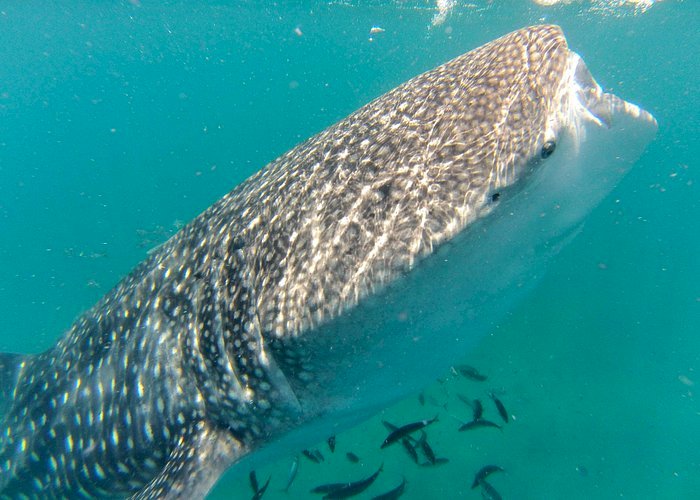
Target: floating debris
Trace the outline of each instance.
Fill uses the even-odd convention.
[[[86,287],[91,288],[101,288],[101,284],[97,281],[93,279],[89,279],[86,283]]]
[[[372,26],[369,33],[372,34],[376,34],[385,32],[385,29],[375,25],[376,26]]]
[[[89,251],[77,250],[72,247],[68,247],[63,250],[65,256],[73,258],[75,257],[93,260],[109,257],[108,256],[107,252],[101,252]]]
[[[499,466],[493,465],[486,465],[479,470],[476,474],[471,487],[473,489],[475,488],[490,475],[496,472],[505,472],[505,470]]]
[[[447,18],[452,11],[456,4],[456,0],[437,0],[436,5],[438,11],[433,17],[431,23],[433,27],[438,26],[444,23]]]

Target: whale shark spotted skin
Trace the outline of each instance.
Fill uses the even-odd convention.
[[[650,113],[601,90],[578,55],[571,51],[557,26],[536,26],[515,31],[410,80],[278,158],[237,187],[177,233],[72,325],[52,349],[37,355],[0,355],[0,497],[204,497],[224,471],[241,460],[257,460],[306,446],[360,420],[431,381],[474,345],[541,275],[547,262],[574,234],[587,214],[619,181],[655,134],[656,124]]]

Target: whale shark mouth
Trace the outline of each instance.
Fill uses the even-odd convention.
[[[565,97],[562,103],[562,112],[558,115],[554,114],[551,119],[569,124],[569,133],[576,138],[574,147],[578,148],[581,141],[585,140],[586,123],[590,122],[609,129],[620,126],[619,120],[629,121],[641,124],[647,124],[652,131],[656,131],[657,123],[654,117],[649,113],[636,105],[626,101],[614,94],[604,92],[593,76],[583,60],[577,53],[570,51],[567,68],[562,79],[562,87]]]

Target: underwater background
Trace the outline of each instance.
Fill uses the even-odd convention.
[[[581,234],[554,260],[540,286],[463,360],[489,377],[481,383],[451,373],[416,395],[338,437],[334,454],[322,439],[317,446],[326,459],[318,465],[300,456],[298,476],[287,493],[282,493],[293,456],[258,469],[260,483],[272,476],[265,498],[308,498],[310,488],[322,483],[351,481],[369,476],[383,463],[383,471],[364,497],[377,495],[407,480],[404,498],[480,498],[481,492],[469,486],[480,466],[496,463],[507,471],[489,479],[504,498],[699,498],[700,490],[700,324],[700,197],[698,172],[700,153],[700,3],[693,1],[631,2],[575,1],[547,7],[530,1],[340,1],[60,2],[0,0],[0,351],[39,352],[51,346],[81,312],[89,308],[153,249],[235,185],[290,148],[411,77],[519,27],[543,22],[561,24],[572,49],[580,54],[602,87],[651,111],[660,123],[657,138],[612,194],[588,218]],[[401,424],[437,415],[441,418],[427,430],[432,448],[449,463],[430,467],[417,466],[399,445],[379,451],[386,432],[381,419]],[[492,390],[507,407],[511,420],[499,430],[456,431],[472,414],[459,395],[483,400],[487,419],[499,418],[487,395]],[[223,477],[209,498],[251,498],[247,470],[233,469]],[[349,451],[360,457],[359,464],[346,460]]]

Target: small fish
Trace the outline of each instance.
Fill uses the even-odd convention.
[[[501,500],[502,498],[495,488],[489,483],[482,479],[479,484],[481,487],[482,498],[486,500]]]
[[[495,405],[497,409],[499,414],[505,423],[508,423],[509,419],[509,415],[503,403],[491,392],[490,394],[489,394]]]
[[[433,406],[442,408],[446,410],[447,410],[447,403],[442,403],[437,399],[434,396],[430,395],[432,396],[428,396],[428,402]]]
[[[383,463],[374,474],[365,479],[353,482],[347,483],[341,488],[328,492],[323,498],[324,500],[329,499],[342,499],[357,495],[367,489],[372,484],[383,469]]]
[[[476,474],[472,483],[471,488],[474,489],[491,474],[497,472],[505,472],[504,468],[494,465],[486,465],[479,470]]]
[[[466,396],[462,394],[458,393],[457,396],[463,403],[470,407],[473,407],[473,401]]]
[[[485,419],[480,419],[478,420],[474,420],[466,423],[462,425],[459,429],[459,431],[464,431],[487,427],[491,427],[495,428],[502,429],[500,425]]]
[[[404,492],[406,483],[406,480],[404,476],[401,484],[391,490],[379,495],[372,497],[372,500],[394,500],[402,496]]]
[[[360,459],[357,455],[352,452],[347,452],[346,454],[346,458],[352,463],[357,463],[361,460]]]
[[[298,456],[295,456],[292,462],[289,472],[286,486],[283,491],[288,492],[297,475],[299,462]]]
[[[375,34],[382,33],[385,31],[384,29],[380,27],[375,25],[376,26],[372,26],[370,30],[370,34]]]
[[[436,458],[435,459],[434,464],[429,461],[424,462],[419,464],[420,466],[425,467],[429,467],[443,465],[449,463],[449,458],[440,457]]]
[[[311,461],[318,464],[320,461],[318,457],[312,452],[307,449],[303,449],[305,450],[302,450],[302,454]]]
[[[464,377],[471,380],[481,382],[486,381],[488,377],[482,374],[475,368],[468,365],[458,365],[452,368]]]
[[[256,476],[256,472],[253,470],[249,473],[249,477],[250,485],[252,489],[254,494],[256,494],[259,490],[259,486],[258,481]]]
[[[483,405],[479,399],[475,399],[473,402],[472,406],[473,412],[473,420],[479,420],[482,418],[484,409],[483,410]]]
[[[418,396],[418,400],[420,405],[423,406],[425,405],[425,396],[424,392],[420,392]]]
[[[336,437],[334,436],[330,436],[327,441],[328,446],[332,453],[334,453],[336,446]]]
[[[423,433],[420,440],[419,439],[419,444],[425,456],[430,464],[435,465],[436,459],[434,452],[430,446],[427,440],[427,434]]]
[[[483,415],[483,405],[479,399],[472,400],[465,396],[461,394],[457,394],[457,396],[460,400],[471,408],[473,413],[473,420],[479,420]]]
[[[271,479],[271,475],[261,489],[258,489],[252,498],[252,500],[260,500],[264,494],[269,485]]]
[[[325,494],[342,488],[349,483],[329,483],[320,485],[310,490],[311,493],[321,494]]]
[[[384,441],[380,447],[382,449],[390,445],[408,435],[411,433],[421,429],[438,420],[437,414],[433,419],[420,421],[407,424],[391,432]]]
[[[385,427],[391,432],[393,432],[399,429],[399,427],[385,420],[381,421]],[[408,435],[404,437],[409,440],[409,442],[413,444],[414,446],[418,444],[418,439],[417,439],[410,435]]]
[[[322,453],[318,449],[314,449],[313,452],[314,456],[317,458],[318,462],[319,463],[325,461],[325,459]]]
[[[402,445],[403,445],[405,450],[415,463],[418,463],[418,455],[415,448],[407,438],[403,438],[401,441]]]

